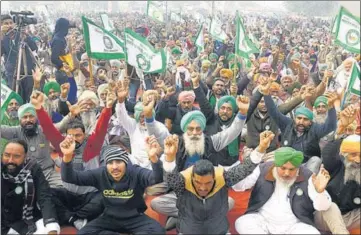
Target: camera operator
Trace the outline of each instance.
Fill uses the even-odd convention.
[[[20,43],[22,38],[24,38],[24,42],[28,45],[31,51],[37,51],[37,46],[30,36],[26,35],[21,28],[21,33],[18,29],[18,25],[16,25],[10,15],[1,15],[1,55],[4,59],[5,63],[5,76],[7,83],[8,87],[15,90],[14,78],[16,75],[16,69],[17,65],[18,53],[21,47]],[[29,102],[33,87],[33,79],[31,75],[33,70],[35,69],[35,62],[33,61],[29,50],[25,49],[26,62],[27,66],[27,76],[22,79],[19,83],[19,93],[22,98],[25,102]],[[25,75],[24,67],[24,63],[23,58],[21,62],[20,76]]]
[[[72,72],[74,70],[73,65],[74,66],[71,54],[70,53],[70,49],[67,42],[66,37],[68,34],[69,28],[73,28],[75,27],[75,23],[71,22],[67,19],[63,18],[59,18],[56,22],[54,31],[52,39],[50,43],[51,45],[51,61],[56,68],[57,69],[56,73],[55,73],[57,77],[62,77],[61,73],[65,73],[63,65],[66,64],[71,67],[70,68]]]

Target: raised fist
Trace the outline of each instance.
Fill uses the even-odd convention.
[[[166,161],[171,162],[175,161],[177,150],[178,152],[178,146],[179,140],[178,136],[174,134],[175,135],[169,135],[164,141],[164,153],[166,157]]]
[[[271,143],[275,136],[275,134],[271,131],[267,131],[269,130],[262,132],[260,135],[260,140],[258,148],[260,152],[265,152],[269,147]]]
[[[160,145],[154,135],[150,136],[147,136],[145,140],[146,143],[146,147],[149,159],[151,162],[155,163],[157,162],[160,155],[162,151],[162,149]]]
[[[63,152],[64,157],[66,156],[69,157],[67,158],[72,157],[73,154],[75,149],[75,141],[73,137],[69,135],[59,144],[62,154]],[[64,158],[62,159],[64,160]],[[69,160],[68,158],[67,160]]]
[[[30,98],[31,100],[30,99],[31,104],[35,107],[36,110],[42,109],[41,108],[43,105],[45,100],[44,95],[42,92],[38,91],[33,91],[33,92]]]
[[[238,96],[236,100],[239,111],[242,115],[247,115],[248,110],[249,108],[250,102],[248,97],[244,96]]]

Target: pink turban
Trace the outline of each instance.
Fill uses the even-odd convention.
[[[195,94],[194,91],[183,91],[179,94],[178,99],[179,102],[185,101],[189,101],[194,102],[195,98]]]

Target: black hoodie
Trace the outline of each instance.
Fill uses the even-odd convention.
[[[53,37],[51,43],[51,61],[55,66],[58,70],[62,68],[63,64],[63,62],[59,57],[64,55],[68,53],[67,43],[65,37],[67,36],[69,28],[69,20],[68,20],[64,18],[59,18],[56,22],[54,33],[53,32]]]
[[[146,187],[163,182],[163,173],[162,162],[159,161],[155,164],[152,163],[152,170],[147,169],[133,164],[129,161],[126,168],[126,172],[122,179],[118,182],[114,181],[110,174],[107,171],[106,166],[97,169],[85,171],[75,171],[72,167],[72,163],[66,163],[62,162],[61,171],[62,180],[65,182],[75,184],[81,186],[93,186],[102,192],[104,205],[105,207],[104,214],[120,219],[128,218],[136,216],[144,212],[147,208],[143,196]]]

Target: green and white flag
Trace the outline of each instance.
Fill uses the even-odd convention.
[[[98,26],[90,20],[83,16],[82,15],[82,19],[84,35],[85,44],[87,53],[90,58],[99,59],[107,59],[105,60],[114,59],[121,59],[125,58],[125,54],[124,45],[119,38],[112,33],[102,27]]]
[[[104,29],[109,31],[112,32],[116,30],[114,26],[114,23],[111,21],[106,13],[102,13],[101,15],[100,13],[100,16]]]
[[[210,24],[210,30],[209,30],[212,37],[213,38],[219,41],[224,42],[228,37],[224,30],[222,28],[222,22],[219,18],[215,17],[213,17]]]
[[[347,90],[349,92],[358,96],[360,96],[360,84],[361,86],[360,79],[360,68],[357,62],[354,62],[350,78],[348,83]]]
[[[249,59],[249,54],[254,53],[259,53],[259,51],[257,47],[248,37],[245,33],[245,28],[237,11],[236,20],[236,31],[235,50],[235,54],[236,54],[246,59]]]
[[[201,24],[201,26],[199,30],[195,41],[195,45],[197,46],[197,52],[199,55],[199,53],[204,51],[204,39],[203,24]]]
[[[170,17],[172,21],[180,22],[183,23],[184,21],[185,20],[181,17],[181,13],[177,13],[173,11],[171,11],[171,13]]]
[[[145,73],[161,73],[166,70],[166,66],[167,60],[166,55],[163,48],[157,52],[154,48],[147,40],[131,30],[127,28],[125,30],[125,37],[126,59],[127,63],[141,70]]]
[[[335,43],[341,46],[350,52],[360,54],[360,18],[353,15],[343,7],[341,7],[336,21],[337,25],[335,35]]]
[[[14,96],[15,92],[9,88],[9,87],[4,84],[1,83],[1,98],[0,102],[1,104],[0,117],[0,121],[1,123],[4,114],[5,114],[8,104],[10,101]]]
[[[152,18],[160,22],[164,22],[164,12],[162,4],[160,1],[152,1],[148,0],[147,3],[147,15]]]

